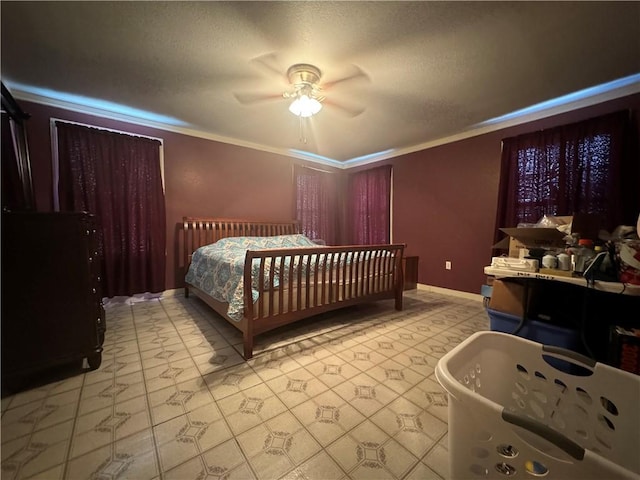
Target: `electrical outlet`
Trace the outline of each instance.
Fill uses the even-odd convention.
[[[451,270],[452,266],[452,265],[451,261],[445,261],[445,269],[447,270]]]

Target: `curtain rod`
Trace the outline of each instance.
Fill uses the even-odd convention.
[[[324,173],[334,173],[336,172],[325,170],[320,168],[308,166],[303,164],[295,164],[302,168],[306,168],[311,170],[318,171]]]
[[[51,123],[54,124],[58,122],[81,126],[92,128],[105,131],[139,137],[159,141],[163,146],[163,138],[157,137],[119,130],[98,126],[84,123],[80,122],[72,121],[51,117]]]

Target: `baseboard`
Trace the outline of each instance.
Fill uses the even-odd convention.
[[[420,290],[443,294],[472,300],[483,301],[483,297],[482,295],[450,289],[418,283],[417,287],[419,291]]]

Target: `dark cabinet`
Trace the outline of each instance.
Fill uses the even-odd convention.
[[[101,362],[102,345],[106,328],[100,283],[100,261],[95,217],[87,213],[71,213],[3,212],[1,230],[2,254],[1,309],[2,383],[26,376],[55,365],[86,359],[90,369],[98,368]]]

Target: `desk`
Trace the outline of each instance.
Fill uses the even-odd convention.
[[[596,281],[588,282],[585,278],[553,275],[543,273],[504,269],[488,266],[484,268],[484,274],[510,282],[518,282],[524,286],[522,300],[522,320],[513,333],[517,333],[526,320],[544,320],[539,313],[551,314],[552,323],[562,322],[578,331],[587,354],[596,360],[606,363],[609,358],[609,328],[613,325],[640,328],[640,285],[624,284],[617,282]]]
[[[640,285],[626,284],[615,282],[611,282],[596,280],[589,284],[585,278],[581,277],[574,277],[544,274],[536,272],[532,272],[506,269],[487,266],[483,269],[485,274],[497,278],[523,278],[545,280],[549,280],[571,284],[604,292],[636,296],[640,296]]]

